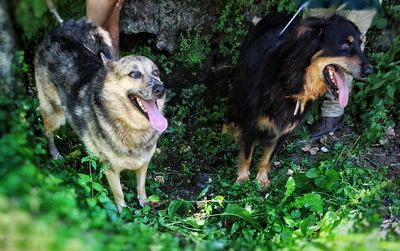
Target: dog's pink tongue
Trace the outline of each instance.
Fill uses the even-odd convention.
[[[154,100],[146,101],[148,100],[143,100],[141,101],[146,110],[151,124],[157,131],[161,132],[165,131],[168,126],[168,122],[158,108]]]
[[[349,94],[350,90],[349,86],[346,80],[343,72],[339,71],[335,71],[335,76],[337,84],[339,91],[339,105],[343,108],[347,106],[349,98]]]

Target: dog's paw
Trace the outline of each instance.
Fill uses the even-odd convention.
[[[117,209],[120,214],[123,210],[123,208],[127,207],[126,203],[124,201],[121,203],[117,203]]]
[[[52,158],[55,160],[62,160],[64,159],[62,155],[58,152],[58,150],[54,151],[51,151]]]
[[[243,173],[238,173],[238,178],[237,176],[236,183],[237,183],[241,184],[247,181],[248,179],[249,181],[249,173],[247,172],[241,172]]]
[[[138,201],[140,206],[143,207],[147,204],[148,204],[148,201],[146,196],[138,196]]]
[[[267,172],[257,173],[257,178],[256,178],[260,185],[263,191],[267,189],[266,188],[270,185],[270,183]]]

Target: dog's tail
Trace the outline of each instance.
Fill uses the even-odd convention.
[[[63,20],[59,15],[55,7],[54,6],[53,1],[51,0],[46,0],[47,5],[50,11],[55,17],[57,21],[61,24],[63,21]]]

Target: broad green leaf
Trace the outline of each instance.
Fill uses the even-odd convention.
[[[319,176],[319,173],[317,169],[315,168],[311,168],[306,174],[307,177],[310,178],[315,178]]]
[[[286,187],[285,196],[286,197],[290,196],[293,192],[295,189],[295,179],[294,181],[293,177],[289,177],[285,186]]]
[[[210,186],[208,184],[200,193],[197,198],[199,199],[200,198],[204,197],[207,193],[209,189]]]
[[[97,202],[96,198],[86,198],[86,201],[89,207],[93,207],[96,206]]]
[[[89,182],[91,181],[91,177],[85,174],[79,173],[78,176],[79,176],[79,180],[85,183]]]
[[[329,190],[331,190],[337,182],[339,178],[339,177],[338,173],[334,170],[327,170],[324,176],[320,176],[315,180],[315,184],[320,187]]]
[[[301,222],[300,226],[301,232],[305,235],[307,235],[313,232],[313,230],[309,229],[309,227],[314,225],[317,221],[317,219],[314,215],[310,215],[310,216]]]
[[[240,225],[239,224],[238,222],[234,222],[231,228],[230,234],[231,234],[235,233],[238,229]]]
[[[83,163],[87,162],[91,160],[91,156],[87,156],[81,159],[81,163]]]
[[[97,168],[97,162],[95,160],[91,160],[90,162],[92,167],[95,169]]]
[[[160,202],[160,197],[156,195],[152,195],[148,197],[148,201],[151,203],[156,203]]]
[[[327,169],[326,174],[327,187],[331,187],[338,181],[339,177],[338,173],[334,170],[328,170]]]
[[[172,201],[171,201],[168,207],[168,216],[171,218],[175,216],[176,212],[180,207],[182,205],[182,201],[180,200],[174,200]]]
[[[256,226],[256,224],[248,211],[240,206],[235,204],[228,204],[226,208],[224,213],[221,215],[228,216],[234,216],[242,219]]]
[[[284,217],[284,220],[287,226],[291,228],[295,227],[297,225],[295,221],[292,219],[288,217]]]
[[[96,182],[92,182],[92,185],[93,189],[99,192],[103,191],[103,189],[104,189],[102,185]]]
[[[304,207],[306,208],[310,208],[310,210],[314,212],[318,212],[322,213],[323,211],[323,200],[321,196],[321,195],[313,193],[309,193],[304,195]]]

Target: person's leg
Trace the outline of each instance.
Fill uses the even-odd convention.
[[[321,107],[321,117],[314,125],[311,132],[311,139],[316,140],[325,135],[332,133],[341,128],[344,124],[343,116],[344,112],[344,108],[340,107],[338,100],[330,93],[326,94]],[[345,17],[357,25],[361,33],[365,36],[371,24],[373,18],[376,13],[376,9],[370,9],[366,10],[341,10],[336,13]],[[349,76],[346,80],[350,87],[353,78]]]
[[[103,27],[103,26],[107,21],[111,15],[112,12],[114,8],[116,0],[86,0],[86,14],[88,19],[93,21],[99,26]]]
[[[123,0],[86,0],[86,6],[87,18],[95,22],[99,26],[100,26],[109,32],[111,37],[112,41],[113,50],[115,58],[118,58],[119,54],[119,21],[120,11],[122,6]]]
[[[124,0],[117,0],[116,3],[113,8],[111,14],[107,20],[103,27],[110,33],[110,36],[112,40],[113,49],[115,58],[118,59],[119,57],[119,35],[120,31],[119,27],[120,13],[122,6],[122,4]]]

